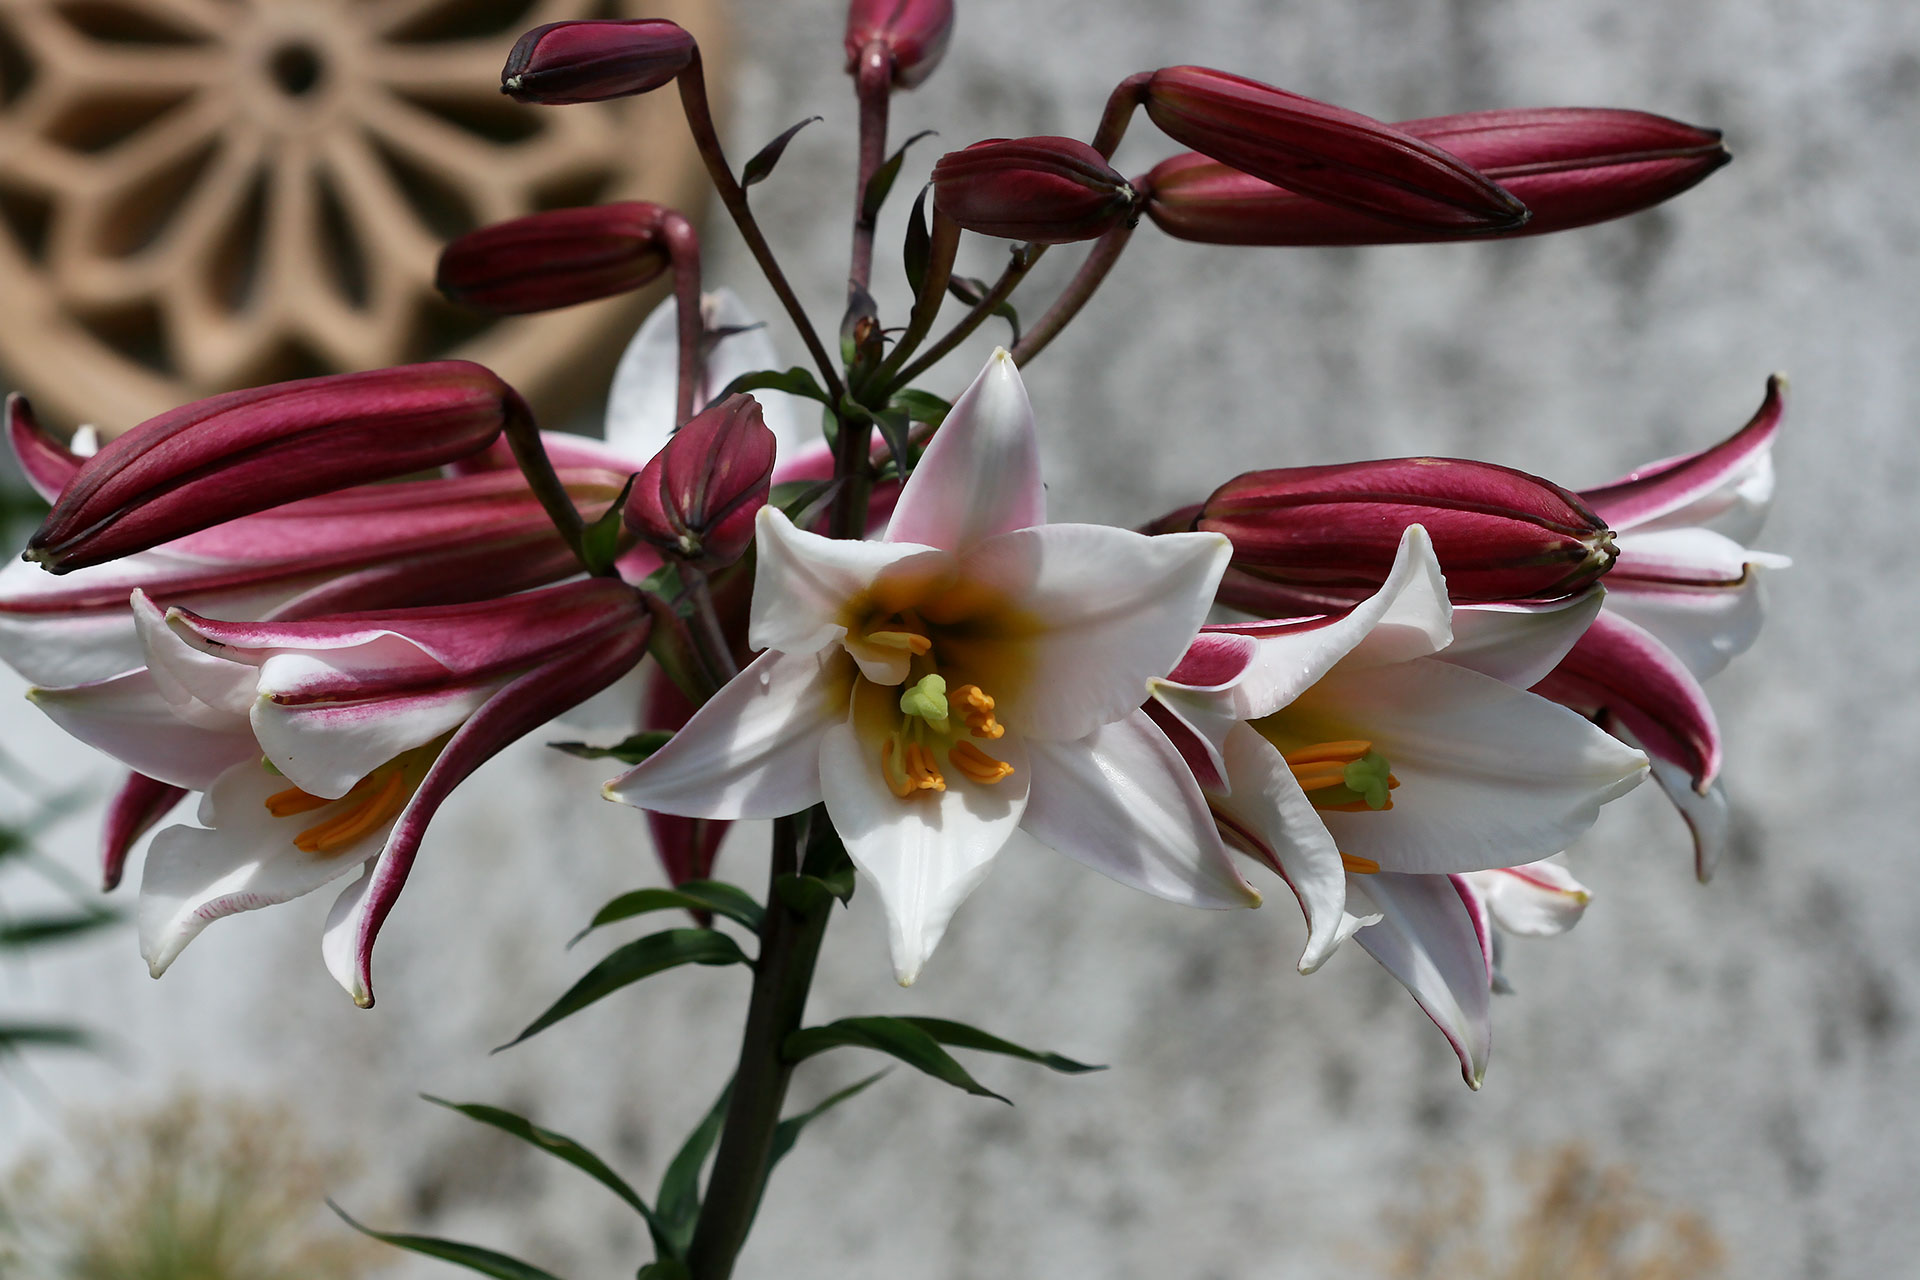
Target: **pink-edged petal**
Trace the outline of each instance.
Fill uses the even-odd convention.
[[[1107,526],[1059,524],[1002,534],[979,543],[961,558],[959,577],[965,588],[922,612],[934,623],[950,624],[939,657],[1000,701],[995,715],[1012,730],[1037,740],[1073,741],[1130,714],[1148,697],[1150,681],[1172,670],[1197,634],[1232,548],[1223,536],[1202,533],[1149,536]]]
[[[1695,586],[1728,586],[1742,581],[1753,567],[1777,569],[1791,567],[1790,558],[1773,553],[1752,551],[1724,535],[1705,528],[1691,527],[1648,530],[1621,535],[1617,542],[1619,558],[1605,581],[1611,590],[1622,582]]]
[[[1483,907],[1460,877],[1383,874],[1352,877],[1351,890],[1376,906],[1382,919],[1357,931],[1356,940],[1406,988],[1449,1041],[1461,1063],[1463,1077],[1470,1088],[1479,1090],[1490,1059],[1492,962],[1491,938]]]
[[[796,528],[783,513],[768,505],[756,517],[756,563],[749,635],[751,647],[801,655],[815,653],[845,636],[851,610],[882,615],[913,604],[935,584],[951,578],[955,560],[948,553],[925,546],[832,539]],[[883,668],[871,678],[897,684],[905,673],[903,660],[898,671]]]
[[[359,702],[287,704],[262,696],[252,704],[250,724],[261,752],[295,785],[314,796],[333,798],[343,796],[364,777],[399,754],[425,745],[459,727],[497,691],[505,680],[426,689]]]
[[[799,811],[821,800],[819,754],[827,729],[845,720],[854,667],[842,654],[788,654],[772,650],[765,652],[702,706],[668,743],[635,768],[608,783],[603,790],[607,797],[639,808],[689,817],[736,819],[776,817]]]
[[[890,792],[880,769],[880,736],[863,734],[846,719],[824,733],[820,747],[818,790],[856,868],[874,885],[887,917],[890,954],[898,983],[911,986],[941,940],[960,905],[984,879],[995,857],[1019,828],[1028,803],[1031,763],[1021,743],[1010,735],[991,744],[991,755],[1014,766],[1014,773],[992,786],[975,785],[949,770],[946,791],[920,793],[904,801]]]
[[[1717,779],[1703,792],[1695,790],[1686,769],[1651,755],[1653,778],[1687,824],[1693,844],[1696,879],[1703,884],[1709,882],[1729,842],[1731,824],[1729,806],[1722,781]],[[1631,745],[1639,745],[1632,734],[1615,716],[1604,716],[1601,725]]]
[[[887,541],[922,544],[960,551],[995,535],[1045,524],[1045,496],[1041,481],[1037,439],[1030,403],[1012,356],[1003,349],[996,349],[981,374],[953,405],[900,494],[886,533]]]
[[[321,950],[330,972],[362,1009],[374,1004],[370,962],[377,937],[404,886],[431,819],[453,789],[506,746],[611,685],[632,670],[646,653],[648,633],[643,627],[616,632],[590,646],[527,672],[500,689],[452,735],[427,772],[361,881],[344,892],[329,918]]]
[[[1707,526],[1741,543],[1751,540],[1763,522],[1773,491],[1771,449],[1784,411],[1785,379],[1770,377],[1764,401],[1751,420],[1731,437],[1701,452],[1653,464],[1610,484],[1582,492],[1580,496],[1617,531],[1656,527]]]
[[[40,497],[49,503],[55,502],[84,459],[41,428],[26,398],[14,392],[6,397],[5,410],[9,442],[15,459],[28,483]]]
[[[102,890],[111,892],[121,881],[126,861],[135,843],[189,794],[187,790],[134,772],[130,773],[110,801],[102,832]]]
[[[221,657],[194,643],[185,631],[172,626],[173,612],[159,608],[144,592],[135,591],[130,598],[134,624],[143,646],[152,682],[175,717],[194,726],[221,733],[243,729],[255,698],[258,674],[252,666]]]
[[[1304,742],[1367,739],[1388,761],[1399,783],[1388,810],[1358,812],[1322,811],[1321,816],[1341,851],[1373,860],[1387,871],[1428,874],[1479,870],[1544,857],[1565,848],[1596,821],[1600,806],[1637,785],[1647,772],[1646,757],[1564,707],[1470,670],[1427,659],[1354,673],[1335,671],[1288,709],[1284,726]]]
[[[1610,609],[1606,608],[1553,672],[1533,687],[1535,692],[1587,715],[1611,714],[1649,755],[1687,770],[1696,791],[1703,793],[1720,771],[1722,748],[1717,722],[1704,690],[1683,661],[1650,633]]]
[[[1339,848],[1276,749],[1252,729],[1238,725],[1226,742],[1225,757],[1232,790],[1208,798],[1226,840],[1279,873],[1296,895],[1308,923],[1309,937],[1298,966],[1303,974],[1319,969],[1345,935],[1346,877]]]
[[[325,809],[291,818],[275,818],[265,807],[266,798],[287,789],[287,781],[266,771],[257,758],[224,771],[204,796],[199,815],[202,827],[171,826],[155,836],[146,858],[137,917],[142,955],[158,978],[182,949],[212,921],[232,914],[288,901],[353,870],[380,848],[395,823],[380,824],[346,847],[327,853],[308,853],[293,845],[298,834],[330,817]]]
[[[1646,584],[1625,580],[1607,591],[1607,612],[1638,626],[1671,651],[1699,681],[1715,676],[1735,657],[1747,650],[1757,638],[1765,617],[1765,574],[1752,570],[1742,581],[1728,586],[1695,588]]]
[[[243,719],[229,730],[209,729],[189,724],[175,716],[145,668],[103,681],[60,689],[29,689],[28,698],[71,736],[102,751],[136,771],[168,784],[192,790],[206,790],[223,772],[243,761],[258,763],[260,751]]]
[[[1531,688],[1554,668],[1589,627],[1611,595],[1596,588],[1567,600],[1535,605],[1502,604],[1457,606],[1453,613],[1453,641],[1437,655],[1441,660],[1477,671],[1517,688]]]
[[[1259,906],[1260,896],[1233,865],[1197,783],[1172,744],[1143,711],[1101,727],[1084,739],[1069,743],[1033,741],[1027,745],[1033,778],[1021,828],[1045,845],[1128,886],[1183,905],[1215,909]]]
[[[1378,592],[1343,613],[1325,619],[1275,624],[1246,624],[1217,629],[1256,638],[1259,647],[1253,661],[1233,690],[1235,712],[1243,720],[1257,719],[1285,707],[1340,662],[1363,668],[1404,661],[1443,650],[1451,638],[1451,609],[1431,541],[1423,527],[1415,525],[1404,530],[1393,566]]]
[[[669,295],[648,316],[620,358],[610,390],[605,427],[607,446],[639,467],[664,447],[675,425],[679,355],[677,301]],[[722,288],[702,296],[702,321],[708,335],[723,334],[713,342],[706,357],[703,380],[693,399],[696,412],[710,403],[736,378],[748,372],[784,368],[765,328],[730,289]],[[818,439],[800,400],[784,392],[761,390],[752,393],[762,406],[765,424],[775,432],[780,456]]]
[[[1522,936],[1557,936],[1579,923],[1591,899],[1591,893],[1559,862],[1543,860],[1519,866],[1472,873],[1464,877],[1483,900],[1494,923],[1506,932]]]

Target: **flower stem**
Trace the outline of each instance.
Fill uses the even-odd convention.
[[[1153,72],[1140,72],[1123,79],[1112,92],[1091,145],[1102,157],[1110,161],[1125,133],[1134,113],[1145,102],[1147,86],[1153,76]]]
[[[1008,266],[986,295],[958,323],[953,329],[939,339],[916,360],[899,373],[887,390],[889,395],[909,384],[950,352],[974,332],[1015,290],[1046,250],[1046,245],[1030,244],[1014,251]]]
[[[530,408],[517,393],[510,393],[503,431],[511,451],[528,484],[565,542],[582,564],[591,572],[593,567],[585,553],[584,543],[585,523],[571,497],[558,477],[544,448],[537,423]]]
[[[1017,365],[1024,365],[1040,353],[1076,315],[1101,285],[1130,239],[1134,228],[1124,225],[1108,232],[1098,241],[1078,272],[1052,306],[1015,345],[1011,353]]]
[[[749,207],[745,191],[732,174],[716,132],[705,87],[702,63],[697,50],[690,64],[679,74],[678,83],[684,109],[697,147],[716,191],[766,278],[792,320],[815,363],[832,400],[837,402],[844,391],[837,369],[774,256]]]
[[[930,331],[946,293],[957,251],[961,228],[936,206],[931,225],[927,270],[911,311],[908,328],[887,358],[874,373],[868,386],[882,387],[889,395],[896,372]]]
[[[792,1070],[780,1051],[786,1038],[799,1028],[833,899],[821,892],[806,910],[793,906],[781,891],[783,879],[799,870],[799,848],[807,827],[804,814],[775,820],[769,887],[753,989],[725,1121],[686,1263],[692,1280],[728,1280],[759,1203],[769,1168],[772,1142]],[[824,810],[814,810],[811,822],[828,822]]]
[[[892,57],[885,42],[875,38],[861,50],[854,76],[859,109],[859,128],[857,178],[849,284],[850,296],[867,290],[870,283],[877,210],[872,217],[865,207],[868,185],[885,158],[891,91]]]
[[[692,635],[703,664],[718,687],[733,679],[739,670],[716,610],[708,576],[703,570],[683,565],[681,572],[687,599],[692,607]]]
[[[704,363],[701,350],[705,335],[701,297],[701,266],[698,234],[681,214],[671,212],[664,221],[663,233],[668,242],[672,266],[677,313],[678,364],[675,427],[685,424],[701,406],[694,403],[697,392],[703,381]]]

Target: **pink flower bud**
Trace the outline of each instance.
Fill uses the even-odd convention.
[[[776,447],[775,435],[763,422],[760,404],[749,395],[736,394],[690,419],[640,473],[625,509],[625,523],[636,535],[670,557],[706,570],[737,561],[753,538],[755,516],[769,494]]]
[[[1638,111],[1568,108],[1482,112],[1404,122],[1395,127],[1443,148],[1479,169],[1525,203],[1533,216],[1524,225],[1484,234],[1506,237],[1536,235],[1583,226],[1643,210],[1691,188],[1730,159],[1716,132]],[[1159,227],[1178,238],[1209,243],[1272,245],[1341,245],[1442,241],[1461,234],[1444,228],[1410,228],[1309,198],[1190,152],[1160,163],[1142,184],[1150,193],[1146,210]]]
[[[550,23],[527,32],[514,44],[502,73],[502,91],[520,102],[552,105],[600,101],[648,92],[672,82],[697,56],[697,44],[689,33],[671,21],[656,19],[567,21]]]
[[[464,305],[497,314],[519,314],[556,309],[640,288],[661,275],[671,263],[669,250],[661,234],[661,220],[672,212],[652,203],[626,202],[538,213],[478,229],[451,242],[441,254],[435,284],[445,296]]]
[[[1514,196],[1462,160],[1403,131],[1363,115],[1230,74],[1201,67],[1162,68],[1148,79],[1143,90],[1146,113],[1161,130],[1186,146],[1260,179],[1401,225],[1462,231],[1509,229],[1526,220],[1528,210]]]
[[[1096,238],[1134,216],[1134,191],[1097,151],[1084,143],[1063,136],[986,140],[942,157],[933,170],[935,206],[963,228],[1001,238],[1051,244]]]
[[[482,366],[464,361],[444,361],[288,382],[223,394],[170,411],[135,427],[83,462],[28,545],[26,557],[57,573],[112,560],[244,515],[361,483],[384,480],[442,465],[486,449],[500,434],[510,414],[527,412],[515,391]]]
[[[1579,591],[1604,573],[1615,557],[1610,530],[1576,495],[1545,480],[1508,468],[1474,461],[1423,457],[1252,472],[1230,481],[1209,498],[1195,527],[1228,535],[1234,545],[1232,568],[1240,575],[1278,585],[1300,596],[1304,613],[1350,604],[1371,593],[1386,579],[1405,527],[1418,523],[1427,528],[1455,603],[1551,598]]]
[[[850,0],[845,39],[848,72],[855,73],[863,49],[876,39],[886,46],[891,58],[893,83],[901,89],[912,89],[929,77],[942,58],[951,34],[954,18],[953,0]]]

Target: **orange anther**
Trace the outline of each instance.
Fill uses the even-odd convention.
[[[906,771],[915,788],[943,792],[946,788],[945,779],[938,769],[932,753],[920,742],[907,744],[905,755]]]
[[[960,717],[974,736],[995,741],[1004,735],[1005,729],[994,717],[995,700],[976,685],[968,684],[948,692],[948,700],[951,711]]]
[[[308,853],[331,853],[354,843],[398,815],[406,806],[408,791],[402,770],[389,766],[377,790],[368,786],[377,773],[363,780],[341,800],[353,800],[357,795],[363,797],[350,810],[299,833],[294,840],[295,848]]]
[[[291,816],[323,807],[334,802],[325,798],[314,796],[297,787],[293,787],[271,795],[264,801],[264,806],[272,816],[279,818]]]
[[[881,647],[907,651],[916,656],[923,656],[932,649],[930,638],[917,633],[900,630],[878,630],[866,634],[865,638],[867,642]]]
[[[1350,873],[1361,874],[1374,874],[1380,872],[1380,864],[1371,859],[1343,853],[1340,854],[1344,869]]]
[[[1012,765],[989,756],[970,742],[963,740],[954,745],[948,752],[948,759],[952,766],[970,780],[985,785],[994,785],[1016,771]]]
[[[1362,740],[1344,740],[1320,743],[1287,753],[1283,757],[1286,763],[1291,766],[1336,762],[1343,765],[1357,761],[1372,749],[1372,742]]]

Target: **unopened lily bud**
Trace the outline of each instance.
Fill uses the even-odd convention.
[[[663,219],[673,212],[651,203],[625,202],[538,213],[481,228],[452,241],[442,252],[435,282],[441,293],[453,301],[494,314],[521,314],[565,307],[640,288],[661,275],[671,263],[670,251],[661,233]]]
[[[1487,233],[1498,237],[1529,236],[1570,229],[1638,212],[1690,189],[1730,159],[1718,132],[1638,111],[1572,108],[1480,112],[1403,122],[1394,127],[1441,147],[1480,170],[1526,204],[1532,216],[1524,225]],[[1145,181],[1148,214],[1168,235],[1206,243],[1266,245],[1342,245],[1426,242],[1453,239],[1462,233],[1444,228],[1411,229],[1270,184],[1198,154],[1190,153],[1161,162]]]
[[[97,564],[288,502],[437,467],[484,450],[501,434],[510,414],[527,412],[517,393],[486,368],[466,361],[442,361],[274,384],[215,396],[162,414],[113,439],[82,463],[31,540],[24,557],[56,573]]]
[[[753,539],[755,516],[768,497],[776,449],[776,437],[763,421],[761,407],[750,395],[736,394],[690,419],[640,473],[625,509],[625,523],[638,537],[672,558],[707,570],[737,561]]]
[[[885,45],[891,58],[893,85],[908,90],[923,82],[936,68],[946,50],[954,20],[954,0],[850,0],[845,39],[848,73],[855,73],[863,50],[875,40]]]
[[[933,170],[935,206],[961,227],[984,235],[1047,244],[1093,239],[1136,216],[1134,191],[1097,151],[1086,144],[1064,136],[987,140],[942,157]]]
[[[1221,487],[1207,501],[1195,527],[1227,535],[1233,544],[1232,568],[1240,574],[1313,597],[1332,607],[1362,599],[1386,581],[1404,530],[1415,523],[1426,528],[1455,603],[1542,599],[1578,592],[1604,573],[1615,559],[1611,530],[1574,494],[1541,478],[1498,465],[1458,459],[1409,458],[1245,473]]]
[[[672,82],[697,56],[697,44],[687,31],[671,21],[658,19],[566,21],[546,24],[525,33],[514,45],[502,73],[502,92],[520,102],[553,105],[600,101],[648,92]]]
[[[1200,67],[1182,66],[1155,71],[1140,90],[1148,115],[1163,132],[1190,148],[1257,178],[1401,225],[1462,231],[1508,229],[1525,221],[1528,210],[1518,199],[1465,161],[1402,130],[1360,114],[1235,75]]]

